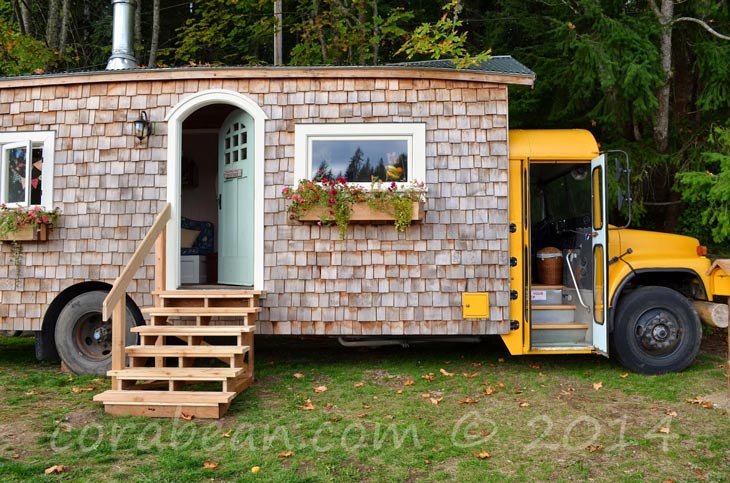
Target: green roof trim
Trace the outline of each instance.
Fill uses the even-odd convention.
[[[407,67],[415,67],[439,69],[471,71],[494,74],[520,76],[535,78],[537,74],[519,62],[509,55],[504,55],[500,56],[494,56],[480,64],[467,67],[458,70],[452,60],[447,59],[415,61],[387,64],[388,66]]]

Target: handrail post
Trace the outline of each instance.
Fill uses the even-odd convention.
[[[165,290],[166,284],[166,236],[167,228],[165,227],[159,235],[156,241],[155,248],[155,270],[154,289],[156,293],[154,297],[155,305],[158,305],[159,299],[158,293]]]
[[[125,346],[126,322],[126,293],[114,307],[112,315],[112,370],[120,370],[124,368]]]

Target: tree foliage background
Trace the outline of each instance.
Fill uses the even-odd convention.
[[[281,28],[285,65],[373,65],[406,60],[408,51],[415,60],[436,54],[420,54],[407,48],[433,37],[439,57],[449,57],[449,41],[461,39],[460,57],[491,51],[493,55],[511,55],[538,74],[534,89],[515,87],[510,92],[510,127],[539,128],[587,128],[594,133],[604,149],[623,149],[631,154],[638,222],[641,226],[686,233],[719,243],[730,241],[730,216],[703,216],[730,211],[730,178],[727,174],[730,122],[730,2],[723,0],[413,0],[283,0],[281,26],[274,16],[274,0],[140,0],[136,29],[137,56],[142,65],[152,60],[153,67],[268,64],[272,62],[274,30]],[[0,75],[104,69],[111,49],[111,1],[102,0],[0,0]]]

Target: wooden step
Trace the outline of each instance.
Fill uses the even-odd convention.
[[[154,316],[230,316],[242,316],[260,312],[262,308],[256,307],[151,307],[142,309],[142,313]]]
[[[137,416],[179,418],[220,418],[227,411],[232,399],[236,396],[236,392],[154,391],[146,391],[128,390],[118,391],[110,390],[94,396],[94,401],[103,402],[106,414],[126,416]]]
[[[241,355],[246,353],[250,350],[248,346],[197,345],[190,346],[178,345],[160,346],[154,345],[138,345],[125,347],[127,355],[134,357],[229,357],[235,355]]]
[[[578,324],[575,323],[571,324],[533,324],[532,329],[535,330],[587,330],[589,326],[586,324]]]
[[[139,390],[109,390],[93,396],[93,400],[106,403],[122,403],[130,405],[139,405],[146,404],[153,405],[182,404],[190,406],[204,406],[230,403],[237,393],[233,392],[199,391],[161,391]]]
[[[153,295],[156,295],[162,298],[172,299],[175,298],[253,298],[257,296],[261,296],[264,292],[260,291],[233,289],[180,289],[182,290],[160,291],[152,291]]]
[[[241,376],[246,370],[245,368],[169,368],[141,367],[139,368],[127,368],[119,370],[109,370],[106,375],[122,380],[145,381],[222,381]]]
[[[246,333],[251,333],[255,332],[255,326],[240,326],[236,325],[226,326],[195,326],[169,325],[157,326],[148,325],[144,326],[138,326],[131,329],[132,332],[140,333],[142,335],[159,336],[157,335],[170,336],[237,336]]]

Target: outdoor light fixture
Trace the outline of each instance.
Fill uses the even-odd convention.
[[[134,135],[141,141],[152,133],[152,124],[148,119],[146,111],[141,111],[139,119],[133,121]]]

